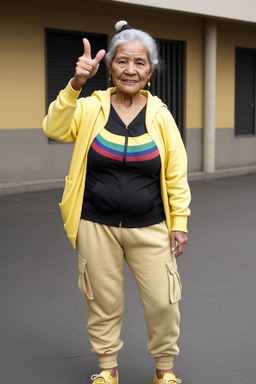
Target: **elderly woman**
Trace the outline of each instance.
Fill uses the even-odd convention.
[[[67,234],[74,248],[78,248],[79,288],[86,301],[88,317],[87,327],[93,353],[97,354],[101,371],[98,375],[92,376],[93,384],[118,384],[117,356],[123,344],[120,336],[124,305],[124,257],[136,281],[143,304],[148,335],[148,351],[154,357],[156,366],[154,384],[173,383],[181,382],[173,373],[173,359],[179,352],[177,344],[180,317],[178,303],[181,297],[181,285],[177,267],[176,258],[184,252],[187,241],[187,217],[189,213],[190,193],[187,181],[187,166],[186,153],[178,130],[170,113],[161,100],[144,89],[158,63],[157,45],[154,39],[145,32],[131,28],[126,22],[116,23],[117,32],[112,39],[106,58],[109,73],[115,86],[104,91],[96,91],[90,97],[78,99],[79,94],[88,79],[96,75],[100,62],[106,54],[102,49],[92,59],[89,40],[83,39],[84,53],[78,60],[74,76],[50,107],[43,124],[46,135],[62,142],[76,142],[69,172],[60,206]]]

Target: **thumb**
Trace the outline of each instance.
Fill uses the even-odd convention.
[[[95,57],[94,60],[98,63],[102,60],[106,53],[107,52],[103,49],[99,51],[98,52]]]
[[[83,38],[84,52],[83,56],[85,56],[89,58],[91,58],[91,46],[89,41],[85,38]]]

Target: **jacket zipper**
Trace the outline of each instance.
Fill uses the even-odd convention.
[[[125,141],[123,157],[123,162],[124,170],[126,167],[126,160],[127,154],[128,140],[128,136],[125,136]],[[126,172],[124,172],[123,175],[121,189],[122,187],[121,200],[121,206],[123,206],[124,192],[124,188],[126,180]],[[119,227],[122,227],[122,220],[120,220]],[[126,124],[125,129],[128,130],[128,126]]]

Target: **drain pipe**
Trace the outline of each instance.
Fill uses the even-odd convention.
[[[216,68],[217,46],[217,26],[216,21],[209,19],[205,20],[205,42],[204,65],[204,121],[203,138],[204,136],[203,145],[203,165],[204,171],[210,173],[215,171],[215,145],[216,123],[215,125],[216,117]]]

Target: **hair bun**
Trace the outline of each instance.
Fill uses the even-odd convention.
[[[115,29],[117,33],[120,32],[125,25],[128,25],[127,21],[122,20],[118,21],[115,25]]]

